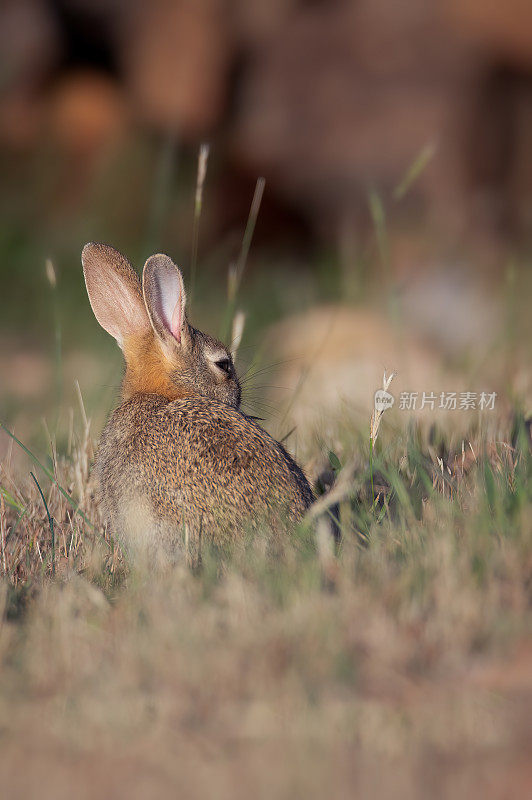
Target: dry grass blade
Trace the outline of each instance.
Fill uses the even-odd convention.
[[[348,498],[356,491],[357,487],[355,481],[355,477],[358,461],[353,459],[345,464],[339,472],[333,485],[329,490],[315,501],[308,511],[305,518],[306,522],[313,522],[326,513],[334,506]]]
[[[199,232],[200,222],[203,204],[203,195],[204,187],[207,171],[208,160],[210,149],[209,144],[203,143],[200,147],[198,155],[197,175],[195,195],[193,224],[191,266],[190,273],[189,303],[192,303],[195,289],[197,265],[199,241]]]
[[[228,298],[230,303],[234,303],[236,298],[247,260],[259,212],[265,185],[265,179],[261,177],[257,180],[244,235],[241,249],[237,261],[229,272],[228,291]]]
[[[4,575],[8,574],[7,567],[5,547],[6,527],[6,514],[5,503],[3,494],[0,494],[0,524],[1,546],[2,564]]]
[[[234,326],[234,316],[238,292],[247,261],[248,256],[260,208],[265,185],[265,179],[260,177],[257,181],[244,234],[241,249],[237,261],[229,265],[228,272],[227,295],[227,306],[221,333],[222,340],[226,340],[231,330]]]
[[[370,421],[370,437],[371,447],[374,448],[377,438],[381,420],[384,413],[387,409],[386,407],[377,407],[377,404],[372,413]],[[394,371],[387,376],[385,371],[383,377],[383,392],[387,393],[391,383],[396,374]]]
[[[51,534],[52,567],[52,576],[55,576],[55,534],[54,521],[53,517],[50,513],[47,503],[41,488],[33,472],[30,472],[30,475],[36,485],[41,498],[44,505],[48,520]]]
[[[233,360],[235,360],[237,354],[242,340],[246,317],[245,312],[240,310],[236,312],[233,322],[231,341],[231,352]]]

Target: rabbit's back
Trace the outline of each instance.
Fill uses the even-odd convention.
[[[300,519],[313,500],[312,492],[303,473],[282,446],[252,420],[236,409],[211,399],[198,398],[169,401],[157,395],[136,395],[115,409],[102,435],[96,464],[100,487],[100,497],[106,514],[123,540],[144,538],[163,532],[175,536],[176,541],[183,538],[183,531],[197,531],[199,525],[206,535],[215,539],[234,532],[235,528],[262,518],[270,522],[280,519],[283,514],[292,521]]]

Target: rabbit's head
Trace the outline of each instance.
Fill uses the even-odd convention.
[[[215,399],[237,408],[240,404],[241,391],[230,351],[218,340],[193,328],[186,319],[186,296],[181,272],[167,255],[157,254],[147,259],[143,272],[142,284],[129,263],[120,253],[109,246],[90,242],[83,248],[82,261],[87,290],[92,308],[100,325],[115,338],[124,353],[126,368],[122,389],[124,400],[137,393],[156,393],[172,399],[202,396]]]

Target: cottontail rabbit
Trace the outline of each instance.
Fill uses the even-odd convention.
[[[90,303],[100,325],[116,339],[124,354],[126,366],[122,387],[122,402],[110,417],[101,437],[95,468],[103,514],[112,531],[132,554],[177,557],[185,541],[197,543],[201,536],[219,542],[261,519],[275,526],[283,518],[293,522],[299,520],[314,499],[306,477],[286,451],[253,420],[240,411],[241,389],[230,352],[222,343],[192,327],[186,318],[186,299],[182,276],[168,255],[152,255],[145,264],[141,283],[128,261],[119,252],[104,244],[88,243],[83,249],[82,262]]]

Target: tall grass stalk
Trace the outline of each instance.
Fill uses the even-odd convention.
[[[227,304],[226,311],[222,328],[222,339],[226,341],[232,330],[232,322],[235,312],[238,293],[245,268],[260,208],[265,186],[265,179],[261,177],[257,180],[243,239],[241,249],[237,260],[229,266],[228,274],[227,297]]]
[[[386,218],[386,208],[380,195],[374,188],[370,190],[368,200],[370,213],[375,231],[380,264],[385,285],[387,289],[387,300],[390,317],[394,325],[399,328],[399,306],[396,287],[393,278]],[[435,155],[437,149],[434,142],[429,142],[423,147],[409,167],[393,191],[392,196],[394,201],[398,202],[403,199]]]
[[[405,174],[399,183],[395,188],[393,192],[393,197],[395,201],[399,201],[404,198],[412,186],[435,156],[437,149],[435,142],[428,142],[421,150],[407,170]]]
[[[50,513],[47,503],[41,488],[33,472],[30,470],[30,475],[36,485],[44,505],[48,519],[51,535],[52,561],[52,576],[55,577],[55,536],[54,521],[53,517]]]
[[[372,501],[375,506],[376,500],[374,494],[374,457],[375,445],[377,438],[382,417],[386,409],[387,408],[378,408],[375,406],[372,413],[370,421],[370,438],[369,461],[370,477],[372,497]],[[388,377],[384,371],[383,380],[383,391],[387,393],[395,374],[393,371]]]
[[[192,241],[192,249],[190,275],[189,301],[192,305],[195,289],[198,253],[199,237],[199,229],[203,203],[203,194],[208,162],[210,146],[204,142],[200,147],[198,157],[197,175],[195,196]]]
[[[3,568],[4,575],[7,575],[7,565],[5,548],[6,540],[6,535],[5,537],[6,529],[6,518],[4,497],[0,493],[0,525],[1,547],[2,564]]]
[[[60,308],[57,287],[57,278],[55,269],[52,260],[47,258],[45,264],[46,277],[51,288],[54,331],[54,367],[55,401],[56,417],[55,426],[56,430],[59,421],[63,390],[62,344],[62,332],[60,314]]]
[[[398,327],[399,319],[399,309],[395,284],[393,280],[391,264],[389,243],[386,220],[386,211],[381,197],[375,189],[371,189],[369,196],[369,207],[374,227],[377,242],[377,246],[382,275],[387,297],[388,312],[393,324]]]
[[[230,347],[233,360],[234,361],[238,352],[242,339],[245,324],[246,316],[244,311],[239,310],[234,314],[233,322],[231,340],[231,347]]]

